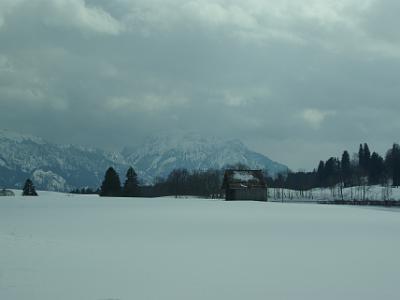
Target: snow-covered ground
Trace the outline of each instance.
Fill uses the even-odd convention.
[[[311,299],[363,299],[399,299],[400,291],[398,280],[400,273],[400,212],[396,210],[381,210],[367,207],[331,206],[312,204],[291,204],[252,202],[227,202],[215,200],[161,198],[149,199],[99,198],[95,196],[70,196],[53,193],[42,193],[40,197],[26,198],[19,197],[0,197],[0,300],[103,300],[107,299],[190,300],[216,299],[220,300]]]

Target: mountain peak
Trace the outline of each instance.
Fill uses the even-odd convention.
[[[29,141],[38,144],[44,144],[47,142],[43,139],[32,135],[16,133],[7,129],[0,129],[0,139],[11,141],[18,143],[21,143],[25,141]]]
[[[141,175],[149,181],[156,177],[163,177],[168,175],[173,169],[180,168],[185,168],[189,170],[195,170],[218,169],[238,163],[245,164],[251,168],[260,169],[267,169],[272,175],[289,170],[286,166],[273,161],[267,157],[261,154],[252,151],[245,146],[243,142],[237,139],[223,139],[211,136],[203,136],[199,133],[185,132],[184,133],[159,135],[151,137],[140,146],[130,150],[125,149],[124,154],[127,162],[136,168],[141,171]]]
[[[149,184],[157,177],[166,177],[173,169],[182,168],[193,170],[220,169],[233,164],[242,163],[254,169],[267,169],[271,175],[286,171],[287,167],[274,161],[263,155],[250,150],[238,139],[228,140],[210,136],[203,136],[199,133],[185,132],[159,135],[151,137],[139,147],[132,149],[126,149],[122,152],[108,152],[100,149],[78,146],[53,144],[34,136],[16,133],[6,130],[0,130],[0,186],[9,187],[20,187],[27,178],[33,178],[37,184],[37,188],[41,189],[65,191],[72,188],[85,186],[98,187],[101,183],[106,169],[113,165],[122,177],[129,166],[133,166],[143,182]]]

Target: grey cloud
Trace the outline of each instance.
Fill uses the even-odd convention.
[[[4,0],[5,2],[0,6],[4,11],[3,19],[12,19],[17,15],[21,16],[24,15],[25,19],[19,19],[19,21],[25,21],[32,18],[38,23],[48,26],[52,26],[64,28],[75,28],[84,32],[94,32],[110,34],[118,34],[123,30],[123,26],[119,21],[115,19],[107,12],[97,6],[90,6],[86,4],[84,0],[18,0],[14,1]]]
[[[388,32],[396,21],[391,17],[396,4],[392,1],[260,1],[232,1],[90,0],[20,0],[1,2],[0,25],[0,127],[36,134],[57,142],[91,144],[111,148],[137,143],[147,135],[178,129],[241,139],[258,150],[295,168],[312,168],[318,160],[337,153],[345,148],[352,150],[361,141],[369,141],[372,147],[382,151],[398,138],[397,132],[400,125],[395,113],[400,109],[399,54],[395,31]]]
[[[400,44],[400,36],[397,29],[400,25],[400,21],[398,17],[398,12],[400,9],[400,3],[395,0],[386,0],[384,1],[375,1],[372,7],[368,12],[368,17],[364,21],[364,25],[368,33],[378,40],[386,41],[390,43]]]

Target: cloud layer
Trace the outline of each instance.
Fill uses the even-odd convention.
[[[400,100],[400,36],[397,29],[400,23],[395,13],[400,7],[396,0],[277,1],[169,0],[3,0],[0,4],[0,127],[40,135],[57,142],[92,144],[109,148],[138,143],[147,135],[172,130],[188,130],[232,138],[239,138],[254,148],[297,169],[314,167],[316,160],[339,154],[345,148],[354,151],[359,142],[369,142],[372,148],[382,151],[398,140]]]

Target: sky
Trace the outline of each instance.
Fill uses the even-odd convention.
[[[148,136],[183,130],[230,139],[240,139],[251,148],[289,166],[293,170],[315,168],[319,160],[341,155],[343,150],[357,152],[360,142],[367,142],[371,149],[383,153],[395,142],[399,142],[400,82],[400,1],[394,0],[274,0],[185,0],[0,0],[0,128],[41,136],[52,142],[90,145],[111,149],[120,149],[125,146],[139,144]]]

